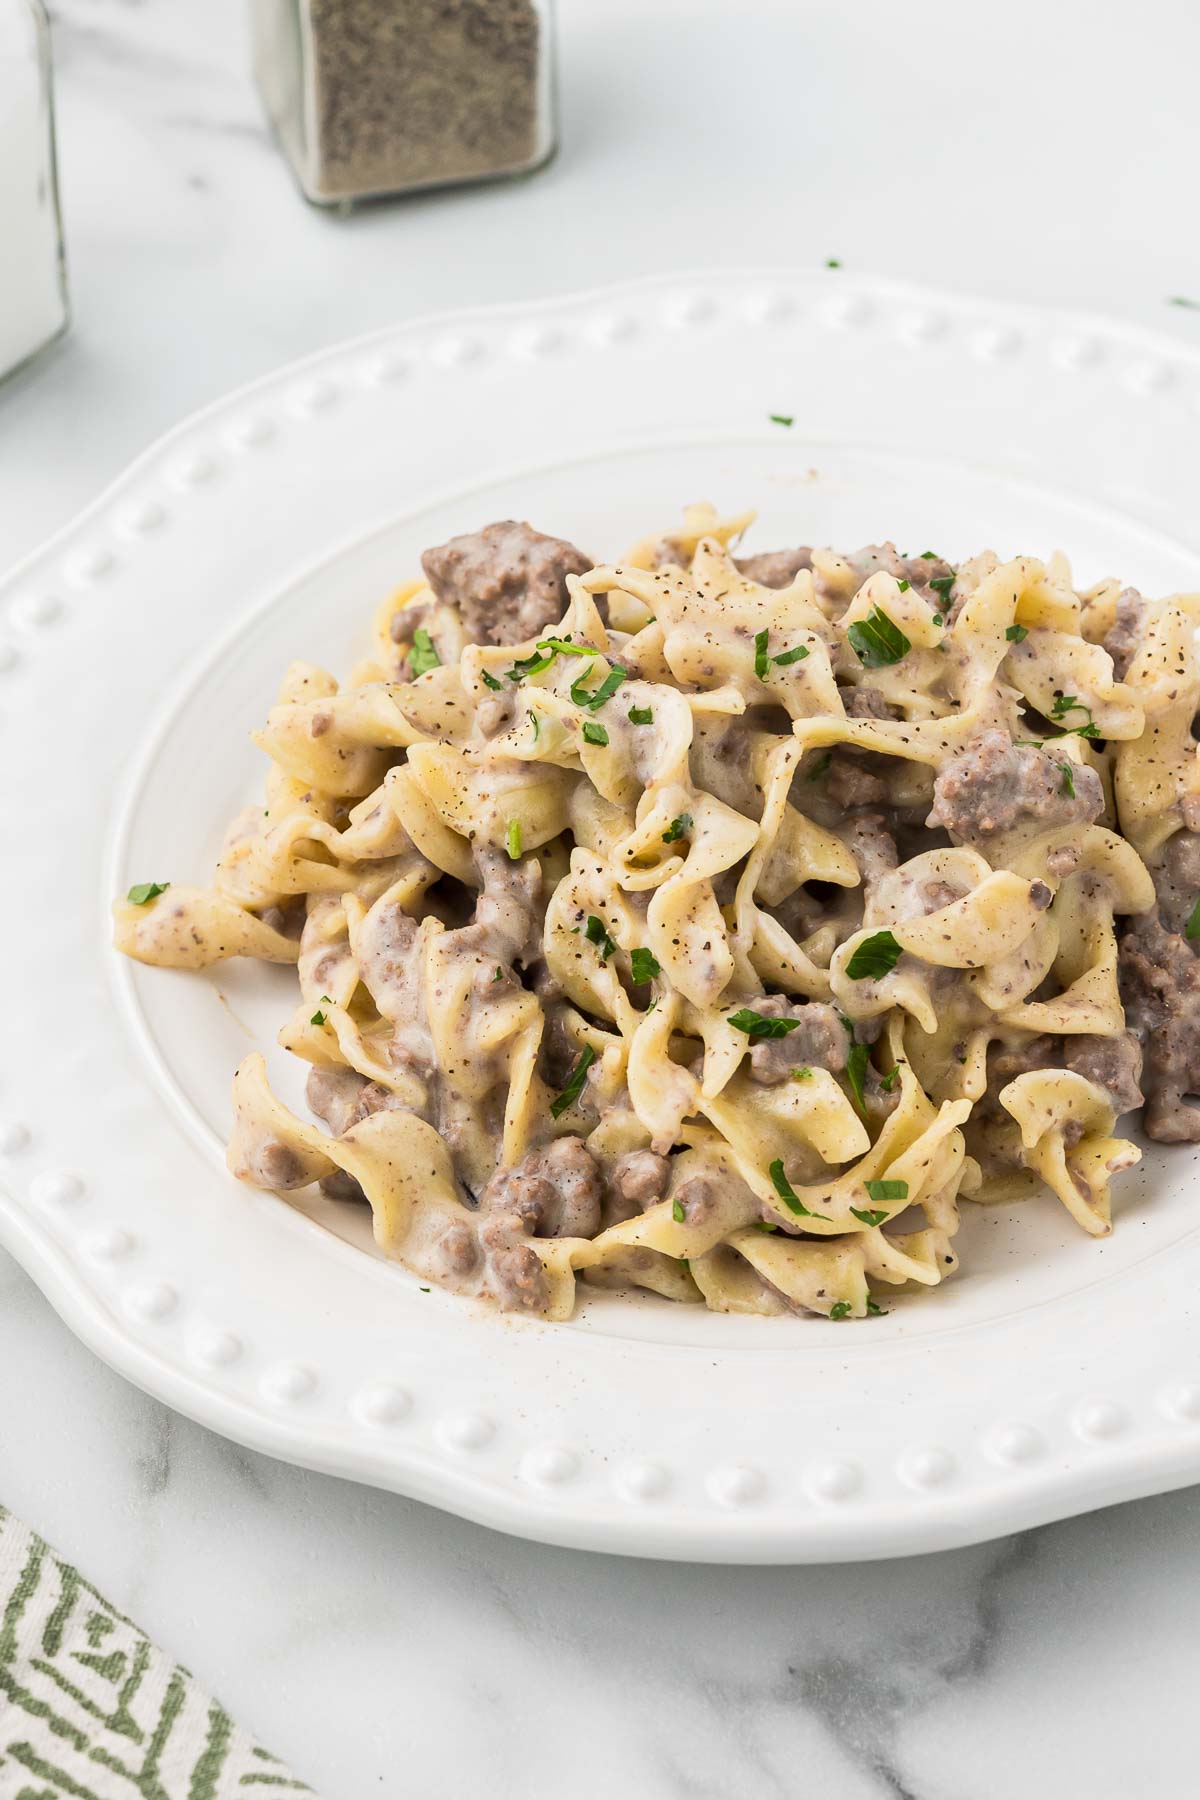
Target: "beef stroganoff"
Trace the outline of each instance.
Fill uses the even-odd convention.
[[[230,826],[211,888],[146,881],[116,905],[116,945],[142,962],[195,970],[235,955],[297,965],[300,1000],[279,1041],[308,1064],[309,1124],[274,1097],[258,1054],[236,1070],[230,1169],[267,1190],[306,1188],[370,1205],[377,1243],[425,1279],[554,1320],[572,1312],[577,1279],[745,1313],[805,1310],[841,1320],[883,1310],[888,1290],[933,1288],[954,1272],[959,1203],[1054,1197],[1091,1236],[1110,1231],[1110,1180],[1140,1157],[1115,1120],[1143,1104],[1150,1138],[1200,1142],[1200,779],[1192,724],[1200,704],[1195,595],[1151,602],[1111,581],[1077,593],[1065,560],[979,556],[954,568],[930,550],[733,552],[750,519],[692,507],[678,530],[605,565],[523,523],[500,522],[425,553],[424,574],[389,599],[376,617],[371,658],[343,688],[320,667],[294,662],[255,742],[269,759],[265,798]]]

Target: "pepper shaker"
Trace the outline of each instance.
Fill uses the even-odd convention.
[[[56,173],[49,22],[42,0],[0,0],[0,379],[14,373],[65,331],[68,321],[67,291]]]
[[[252,36],[255,74],[270,119],[305,196],[319,204],[344,206],[361,200],[532,171],[548,159],[556,146],[552,0],[252,0]]]

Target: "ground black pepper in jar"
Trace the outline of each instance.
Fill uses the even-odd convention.
[[[336,204],[441,185],[530,171],[546,160],[554,148],[553,25],[549,0],[252,0],[255,73],[273,124],[305,194],[317,203]]]

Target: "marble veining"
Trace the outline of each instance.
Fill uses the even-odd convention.
[[[1164,303],[1200,285],[1179,229],[1181,181],[1200,151],[1189,77],[1200,48],[1200,14],[1165,0],[1131,33],[1067,0],[1052,31],[1034,0],[968,16],[950,40],[939,8],[760,5],[739,14],[739,67],[730,62],[728,0],[693,0],[684,31],[671,0],[562,0],[564,135],[559,160],[536,179],[329,218],[305,207],[273,151],[248,79],[242,0],[56,0],[61,165],[76,325],[46,362],[0,392],[0,565],[14,561],[64,522],[151,439],[192,408],[298,354],[411,313],[728,260],[843,264],[1015,298],[1105,308],[1195,342],[1200,318]],[[1184,1792],[1190,1780],[1194,1596],[1200,1573],[1200,1491],[1190,1490],[942,1556],[851,1567],[782,1570],[653,1565],[547,1549],[505,1538],[400,1499],[269,1461],[173,1416],[101,1365],[65,1330],[25,1275],[0,1253],[0,1496],[216,1690],[239,1717],[332,1800],[375,1794],[725,1800],[730,1796],[921,1800],[1126,1800],[1149,1781]],[[1045,91],[1073,87],[1085,43],[1090,115],[1120,114],[1122,131],[1088,133],[1085,165],[1072,108],[1040,113],[1036,155],[1012,133],[1011,95],[1027,82],[1027,43],[1036,39]],[[935,126],[895,105],[907,71],[939,98]],[[908,325],[923,354],[937,354],[938,319],[921,315]],[[654,1470],[628,1474],[638,1504],[653,1503]],[[997,1455],[1029,1455],[1016,1421]],[[1092,346],[1071,340],[1059,354],[1087,367]],[[130,1246],[97,1240],[94,1255],[118,1257]],[[147,512],[125,521],[134,534],[156,526]],[[180,467],[182,488],[214,471]],[[4,1140],[19,1161],[19,1119]]]

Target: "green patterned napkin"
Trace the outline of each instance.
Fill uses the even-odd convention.
[[[221,1800],[313,1791],[255,1743],[180,1665],[156,1648],[131,1621],[116,1611],[42,1540],[0,1507],[0,1800]]]

